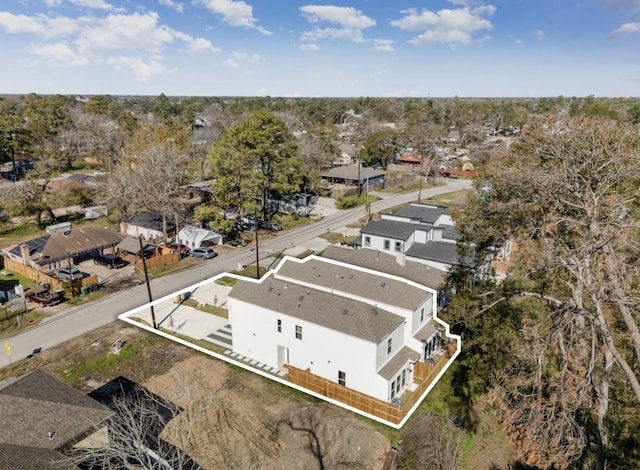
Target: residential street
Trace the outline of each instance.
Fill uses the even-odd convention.
[[[34,327],[9,337],[2,339],[2,343],[10,342],[11,348],[11,361],[16,362],[25,358],[36,348],[46,349],[102,326],[117,319],[118,315],[147,302],[148,298],[145,285],[140,285],[134,288],[112,294],[94,302],[61,313]],[[226,255],[222,255],[184,271],[168,275],[152,280],[151,285],[153,297],[158,298],[202,280],[224,272],[236,270],[239,265],[247,265],[255,262],[255,249],[252,244]],[[260,257],[264,258],[295,246],[300,246],[320,235],[358,221],[364,214],[364,207],[359,207],[354,209],[337,212],[313,224],[285,233],[279,234],[276,238],[260,241],[259,248]],[[445,193],[471,187],[472,181],[459,179],[442,179],[445,185],[421,190],[424,199]],[[393,195],[372,204],[371,212],[379,212],[417,199],[417,192]],[[9,357],[5,354],[0,354],[0,368],[9,364]]]

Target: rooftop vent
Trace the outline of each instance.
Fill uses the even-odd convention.
[[[267,288],[268,292],[272,292],[273,288],[273,286],[272,288],[271,286]]]
[[[344,309],[342,313],[344,314],[342,315],[347,315],[348,314],[348,310],[346,309]]]
[[[299,296],[299,301],[302,301],[304,298],[304,296]]]
[[[371,310],[374,315],[377,315],[378,313],[378,312],[376,308],[372,308]]]
[[[381,284],[381,287],[385,287],[386,283],[385,282],[381,282],[380,286]]]
[[[349,279],[353,279],[353,274],[351,274],[347,277],[349,277]]]

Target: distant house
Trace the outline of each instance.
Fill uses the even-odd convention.
[[[397,403],[404,392],[412,387],[415,364],[432,361],[434,356],[441,356],[443,345],[447,343],[446,324],[436,318],[436,290],[397,276],[325,258],[311,256],[301,260],[286,257],[274,272],[258,281],[238,281],[230,293],[228,302],[233,352],[277,369],[295,367],[337,384],[386,402]]]
[[[334,166],[351,165],[356,163],[359,149],[353,144],[347,143],[343,143],[338,146],[337,155],[333,163]]]
[[[440,270],[447,271],[453,266],[469,260],[462,260],[457,252],[457,240],[461,237],[455,229],[448,209],[443,207],[416,203],[412,203],[409,207],[399,209],[395,214],[381,214],[381,219],[367,223],[361,230],[361,235],[353,243],[367,249],[404,257],[408,260],[425,264]]]
[[[56,232],[23,242],[7,251],[7,256],[11,259],[42,271],[47,271],[67,265],[68,261],[77,262],[91,258],[93,255],[113,251],[114,247],[125,238],[123,234],[92,226],[81,226],[66,232]]]
[[[351,165],[332,168],[323,172],[321,178],[331,184],[340,184],[348,186],[358,186],[362,187],[367,184],[373,185],[374,184],[383,182],[385,177],[385,171],[375,169],[368,167],[361,167],[358,165]]]
[[[223,244],[223,236],[213,231],[191,225],[187,225],[180,230],[177,237],[179,243],[186,245],[191,248],[196,248],[202,246],[210,246]]]
[[[115,414],[112,410],[71,387],[57,380],[41,370],[36,370],[0,389],[0,465],[1,469],[22,470],[51,469],[71,470],[79,468],[64,454],[74,449],[83,448],[105,447],[110,444],[105,422]]]
[[[132,237],[137,238],[142,236],[145,240],[159,241],[164,238],[163,231],[163,216],[158,213],[145,211],[134,214],[130,216],[124,217],[121,223],[121,232]],[[168,217],[166,223],[167,233],[167,237],[171,238],[175,236],[175,223]]]

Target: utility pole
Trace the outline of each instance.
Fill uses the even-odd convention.
[[[153,301],[148,274],[142,238],[142,236],[139,237],[140,254],[142,259],[144,275],[148,296],[150,304]],[[150,308],[152,320],[152,324],[154,329],[158,329],[155,316],[154,306],[151,304]]]
[[[260,279],[260,274],[259,253],[259,249],[258,230],[257,207],[257,203],[254,207],[254,223],[255,241],[256,263],[256,279]]]

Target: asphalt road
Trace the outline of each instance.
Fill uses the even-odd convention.
[[[49,348],[105,325],[117,319],[118,315],[146,303],[149,298],[144,284],[102,298],[94,302],[58,314],[35,326],[1,340],[3,345],[9,341],[11,348],[11,361],[15,362],[26,358],[36,348]],[[248,265],[255,262],[255,247],[251,244],[245,248],[209,260],[187,270],[153,279],[151,285],[153,298],[158,298],[221,273],[233,271],[240,265]],[[363,207],[341,211],[313,224],[283,233],[274,238],[266,240],[259,240],[259,252],[262,258],[277,253],[294,245],[300,245],[322,234],[356,222],[365,215]],[[422,190],[422,197],[426,199],[437,195],[470,187],[472,183],[467,180],[445,179],[445,185]],[[374,213],[406,203],[417,200],[417,192],[395,195],[372,204],[371,211]],[[10,363],[9,357],[0,350],[0,367],[4,367]]]

